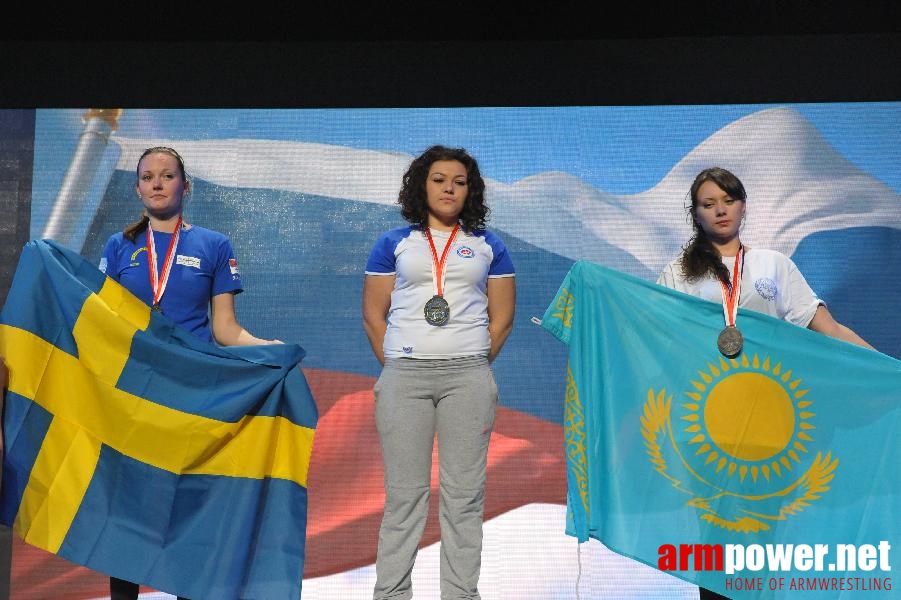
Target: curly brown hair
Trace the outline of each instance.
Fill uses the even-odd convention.
[[[401,215],[408,222],[425,230],[428,222],[428,208],[426,190],[426,180],[432,164],[437,161],[454,160],[463,164],[467,172],[468,193],[460,216],[461,228],[468,233],[485,229],[490,211],[484,197],[485,185],[476,160],[462,148],[452,148],[440,145],[433,145],[413,160],[402,179],[402,185],[397,202],[401,207]]]

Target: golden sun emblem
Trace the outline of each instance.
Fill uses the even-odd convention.
[[[815,404],[800,378],[780,363],[744,354],[731,360],[720,356],[717,362],[710,362],[691,379],[682,395],[684,402],[676,403],[664,391],[649,390],[641,421],[647,450],[657,471],[669,479],[675,487],[694,496],[687,503],[701,511],[701,519],[731,530],[748,532],[768,529],[767,520],[781,520],[804,509],[826,492],[839,462],[828,453],[810,456],[816,440],[816,417]]]

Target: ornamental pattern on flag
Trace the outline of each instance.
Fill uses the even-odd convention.
[[[736,323],[746,338],[741,354],[730,360],[720,354],[715,341],[724,324],[721,306],[584,260],[574,263],[542,319],[542,327],[568,346],[564,431],[567,459],[567,534],[584,541],[591,536],[617,552],[657,568],[663,544],[827,544],[877,544],[884,539],[896,548],[901,540],[901,522],[896,509],[901,501],[900,448],[896,441],[901,415],[901,361],[755,312],[740,309]],[[736,598],[779,597],[782,592],[742,591],[725,587],[723,571],[685,569],[671,574]],[[750,576],[812,576],[801,570],[776,573],[748,572]],[[847,573],[827,572],[826,577],[873,575],[872,571]],[[890,556],[893,571],[901,567],[897,551]]]

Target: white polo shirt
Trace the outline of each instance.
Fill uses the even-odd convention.
[[[812,319],[819,305],[825,303],[817,297],[793,261],[778,251],[754,248],[745,252],[744,265],[742,270],[739,307],[764,313],[806,328]],[[722,304],[722,289],[719,280],[709,275],[693,282],[687,281],[681,270],[680,256],[669,263],[658,278],[657,283],[691,295]],[[731,274],[735,263],[735,257],[722,257],[723,262]]]
[[[424,318],[424,306],[438,291],[434,273],[434,263],[428,240],[418,227],[408,226],[387,231],[378,238],[367,260],[365,271],[367,276],[397,276],[392,294],[383,349],[386,358],[400,357],[430,359],[488,354],[490,347],[487,308],[487,279],[515,276],[514,267],[504,242],[491,231],[466,233],[461,229],[454,238],[442,272],[443,295],[450,307],[450,320],[443,326],[432,326]],[[432,229],[430,232],[439,260],[451,233]]]

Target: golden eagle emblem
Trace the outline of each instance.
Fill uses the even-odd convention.
[[[640,420],[645,447],[653,467],[677,488],[692,496],[686,503],[701,512],[699,519],[728,530],[746,533],[767,530],[770,522],[784,520],[806,509],[828,491],[840,461],[829,452],[812,454],[810,449],[815,442],[816,416],[814,405],[800,379],[767,357],[762,360],[755,354],[750,360],[746,355],[731,359],[720,357],[698,373],[682,396],[684,401],[675,405],[666,391],[649,389]]]

